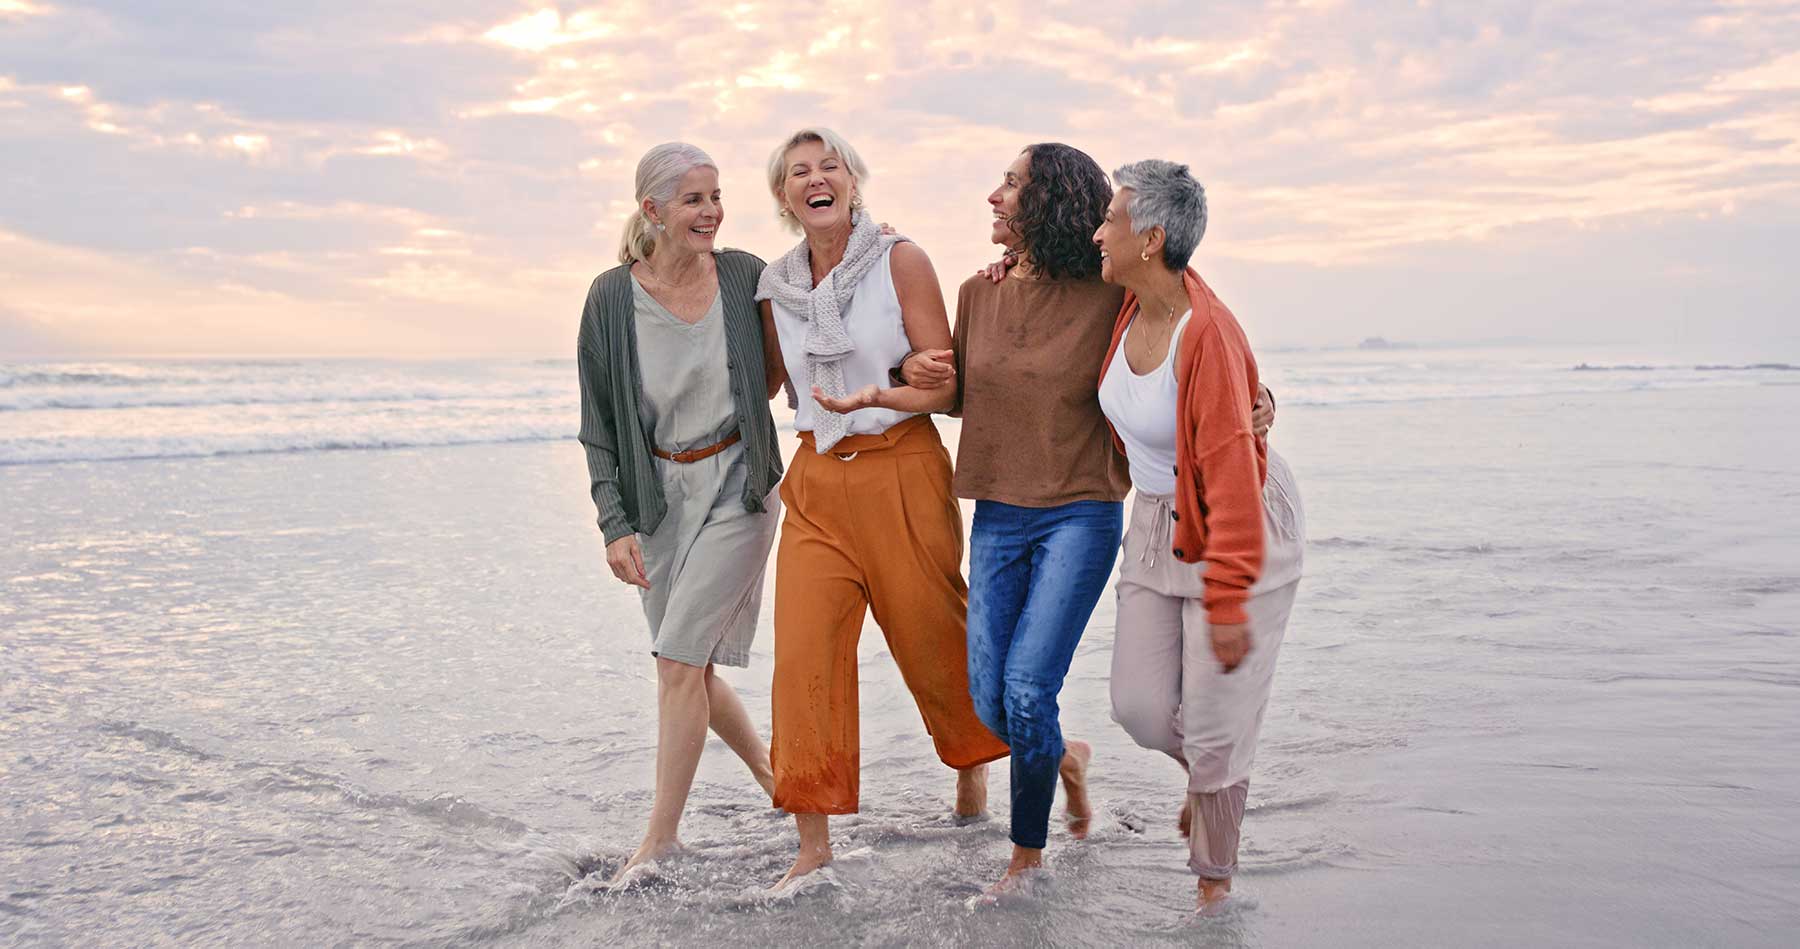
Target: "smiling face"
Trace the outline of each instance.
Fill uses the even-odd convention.
[[[724,216],[717,169],[702,166],[691,169],[680,180],[673,198],[659,208],[649,200],[645,200],[645,212],[652,221],[664,225],[658,243],[668,242],[696,253],[709,253],[713,250],[717,229],[722,223]]]
[[[827,232],[847,225],[856,191],[856,183],[845,162],[819,141],[803,141],[788,150],[784,159],[785,173],[779,196],[791,215],[809,233]]]
[[[992,192],[987,199],[993,210],[994,219],[992,225],[991,242],[1016,250],[1022,240],[1021,235],[1013,229],[1010,222],[1019,209],[1019,196],[1029,180],[1030,154],[1022,151],[1004,171],[1002,184]]]
[[[1093,235],[1093,240],[1101,253],[1101,278],[1107,282],[1116,285],[1128,283],[1131,275],[1138,269],[1150,265],[1141,258],[1150,235],[1133,234],[1133,226],[1128,208],[1134,192],[1131,188],[1121,188],[1116,192],[1107,208],[1103,222]]]

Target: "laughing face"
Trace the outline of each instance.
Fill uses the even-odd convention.
[[[1142,259],[1148,235],[1135,235],[1128,207],[1135,190],[1121,187],[1114,195],[1105,213],[1104,220],[1092,237],[1101,254],[1101,277],[1108,283],[1119,285],[1127,283],[1131,271],[1135,268],[1145,265]]]
[[[1011,219],[1019,211],[1019,196],[1029,180],[1030,154],[1022,151],[1005,171],[1001,185],[990,194],[987,200],[993,210],[994,219],[992,224],[991,241],[1015,250],[1021,241],[1021,236],[1011,225]]]
[[[780,196],[789,212],[808,232],[830,231],[845,225],[849,218],[856,189],[855,179],[839,156],[828,151],[823,142],[804,141],[789,149],[785,157],[786,171]]]
[[[713,250],[717,229],[722,223],[724,215],[717,169],[702,166],[692,169],[683,176],[672,199],[658,209],[646,200],[646,209],[652,220],[664,225],[663,239],[680,243],[696,253],[709,253]]]

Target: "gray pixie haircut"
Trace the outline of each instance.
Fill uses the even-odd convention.
[[[1115,186],[1121,190],[1130,189],[1133,193],[1126,207],[1137,235],[1157,226],[1163,227],[1166,236],[1161,258],[1169,269],[1179,271],[1186,267],[1205,233],[1207,222],[1207,207],[1204,188],[1190,173],[1189,166],[1164,160],[1148,159],[1120,166],[1113,174]]]
[[[707,153],[696,146],[679,141],[656,145],[646,152],[637,165],[635,177],[635,199],[637,203],[628,217],[618,256],[622,265],[648,259],[656,243],[657,231],[642,209],[642,202],[647,199],[660,208],[673,199],[682,178],[690,171],[703,167],[717,169],[717,164]]]
[[[860,191],[862,186],[870,177],[869,169],[855,149],[840,135],[827,127],[815,126],[800,129],[789,136],[771,153],[767,170],[768,185],[783,226],[794,232],[802,231],[799,223],[794,217],[781,213],[786,209],[782,192],[788,163],[787,156],[792,149],[807,142],[816,142],[822,145],[828,154],[837,156],[843,163]]]

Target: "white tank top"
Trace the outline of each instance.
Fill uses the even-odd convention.
[[[1157,495],[1173,495],[1176,485],[1178,407],[1179,388],[1174,366],[1190,310],[1177,321],[1164,360],[1148,373],[1141,376],[1132,371],[1125,355],[1125,340],[1137,331],[1135,314],[1118,349],[1099,386],[1099,403],[1125,446],[1132,485],[1140,492]]]
[[[842,320],[854,349],[842,360],[847,394],[873,383],[883,389],[893,388],[888,374],[911,350],[891,272],[891,246],[858,282]],[[813,430],[818,407],[811,395],[811,380],[804,346],[810,323],[772,299],[773,312],[783,359],[799,401],[794,420],[797,431]],[[847,417],[847,434],[878,434],[915,414],[880,408],[857,409]]]

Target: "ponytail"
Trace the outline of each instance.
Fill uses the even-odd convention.
[[[630,264],[636,261],[648,259],[656,243],[656,232],[641,207],[633,210],[627,220],[618,255],[620,264]]]

